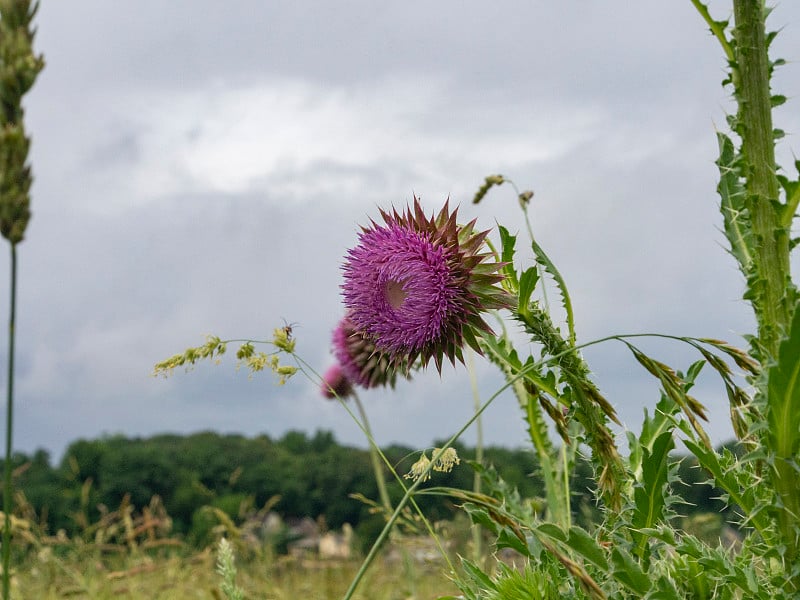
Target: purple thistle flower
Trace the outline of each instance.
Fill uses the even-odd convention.
[[[332,399],[336,397],[345,398],[353,393],[353,387],[351,381],[345,374],[340,364],[334,364],[324,373],[321,385],[321,393],[325,398]]]
[[[424,367],[432,357],[440,372],[444,355],[454,364],[456,359],[463,362],[462,347],[465,342],[480,353],[475,331],[492,331],[480,315],[484,310],[512,307],[511,296],[495,285],[503,278],[496,272],[505,264],[494,261],[491,253],[479,254],[488,231],[474,233],[475,220],[464,226],[456,225],[457,210],[450,213],[447,202],[436,217],[427,218],[415,196],[413,209],[409,207],[402,213],[380,211],[385,225],[378,225],[373,221],[370,227],[362,229],[357,246],[348,252],[344,266],[343,296],[349,317],[356,329],[373,342],[378,350],[396,359],[401,357],[411,365],[419,356]]]
[[[367,388],[389,385],[394,387],[398,373],[408,377],[409,363],[402,357],[396,359],[376,350],[375,345],[354,327],[353,323],[346,316],[340,322],[335,329],[332,337],[334,354],[338,361],[343,373],[351,383]]]

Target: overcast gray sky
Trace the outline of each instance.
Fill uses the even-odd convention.
[[[27,102],[34,176],[33,217],[20,253],[15,447],[26,452],[42,446],[58,457],[68,443],[80,437],[214,430],[279,436],[289,429],[332,429],[342,443],[363,444],[361,433],[339,405],[321,399],[315,385],[299,377],[278,388],[269,374],[250,379],[229,360],[164,380],[151,377],[153,363],[215,334],[225,338],[268,338],[274,327],[293,321],[300,354],[321,371],[330,364],[329,334],[342,314],[339,292],[341,259],[378,207],[402,206],[417,194],[430,213],[449,196],[465,220],[476,217],[485,229],[501,222],[512,230],[522,229],[512,190],[501,188],[476,208],[469,201],[486,174],[502,173],[534,191],[534,230],[570,285],[580,342],[611,334],[652,331],[723,338],[739,345],[753,326],[740,275],[726,253],[718,213],[715,127],[723,128],[730,100],[720,85],[724,75],[722,52],[689,1],[533,1],[347,2],[71,1],[43,0],[37,20],[37,47],[48,63]],[[472,402],[466,369],[447,367],[441,380],[433,370],[394,390],[362,393],[379,443],[400,442],[423,448],[457,430],[469,418]],[[598,382],[630,428],[638,430],[643,407],[655,405],[659,388],[620,347],[606,344],[586,352]],[[780,151],[787,166],[800,129],[799,114],[800,2],[782,2],[770,18],[771,29],[784,28],[772,52],[790,62],[777,73],[773,88],[791,99],[777,114],[777,124],[789,134]],[[487,413],[485,428],[488,443],[524,445],[524,428],[513,398],[505,394]],[[697,391],[711,413],[710,431],[718,442],[729,435],[726,401],[720,384],[708,377]],[[696,359],[684,349],[652,343],[645,346],[680,369]],[[480,359],[477,365],[484,397],[502,384],[500,376]],[[728,16],[727,2],[713,2],[716,18]],[[8,261],[1,261],[0,281],[8,281]]]

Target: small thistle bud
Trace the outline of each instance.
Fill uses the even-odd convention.
[[[433,359],[440,373],[444,357],[454,364],[456,360],[463,362],[462,346],[465,342],[481,354],[476,337],[481,331],[492,332],[480,313],[491,309],[510,308],[514,303],[510,295],[496,285],[504,276],[497,273],[505,264],[493,261],[492,253],[481,253],[488,231],[475,233],[475,220],[464,226],[457,225],[457,211],[450,212],[447,201],[437,216],[426,217],[416,197],[413,205],[401,213],[380,211],[385,224],[363,229],[357,246],[349,251],[344,266],[343,296],[350,320],[357,331],[374,344],[376,350],[394,360],[406,360],[410,365],[419,358],[423,367]]]
[[[353,386],[350,380],[345,374],[341,365],[335,364],[328,369],[325,373],[321,385],[321,392],[324,398],[332,399],[337,397],[344,399],[353,393]]]
[[[398,373],[408,378],[410,367],[409,362],[403,357],[394,357],[378,351],[373,343],[353,326],[352,322],[347,318],[343,318],[333,332],[333,353],[339,362],[342,372],[352,384],[367,388],[378,387],[387,385],[391,387],[395,385]]]

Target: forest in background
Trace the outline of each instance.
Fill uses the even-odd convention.
[[[334,530],[349,522],[363,545],[371,542],[386,521],[353,494],[376,500],[378,493],[368,453],[365,449],[340,445],[331,431],[318,431],[312,435],[292,430],[278,439],[206,432],[187,435],[165,434],[142,438],[117,435],[72,442],[57,465],[45,449],[29,454],[18,453],[13,456],[15,487],[35,513],[41,529],[52,535],[62,531],[71,538],[84,532],[87,526],[127,501],[138,511],[149,505],[154,496],[159,498],[171,520],[171,534],[200,549],[214,542],[212,530],[217,521],[205,507],[216,507],[238,522],[268,504],[285,520],[309,517]],[[696,460],[678,455],[680,481],[672,482],[672,493],[685,501],[685,516],[714,515],[712,521],[719,525],[731,520],[733,508],[719,500],[721,491],[705,483],[707,476],[697,465]],[[536,457],[531,450],[485,447],[483,464],[493,466],[504,480],[536,505],[544,492]],[[570,483],[575,521],[589,526],[596,518],[590,462],[579,460]],[[424,486],[446,486],[472,490],[474,471],[469,465],[476,449],[456,444],[462,463],[450,473],[438,473]],[[453,518],[457,508],[454,501],[440,495],[419,495],[418,503],[433,521]],[[394,444],[382,449],[399,474],[406,473],[419,456],[419,449]],[[403,495],[400,484],[390,479],[387,487],[394,503]]]

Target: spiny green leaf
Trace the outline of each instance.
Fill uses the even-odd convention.
[[[742,272],[746,277],[752,263],[752,256],[751,233],[746,221],[749,217],[745,204],[745,192],[737,163],[738,157],[732,140],[722,132],[717,133],[719,149],[719,156],[717,163],[720,174],[720,180],[717,189],[721,199],[720,210],[722,214],[725,232],[731,246],[731,253],[739,263]]]
[[[767,371],[767,417],[769,425],[768,442],[771,449],[781,458],[792,458],[800,447],[800,304],[795,309],[788,336],[780,344],[777,360]]]
[[[733,461],[718,453],[702,444],[697,443],[689,439],[684,439],[684,444],[697,459],[699,464],[712,475],[715,486],[723,490],[728,494],[730,501],[740,507],[749,523],[762,533],[766,530],[767,523],[761,511],[762,507],[756,506],[753,490],[744,488],[737,479],[735,469],[728,468]],[[690,432],[687,426],[686,433]]]
[[[478,566],[466,559],[462,559],[462,566],[467,574],[485,590],[495,590],[496,588],[490,577],[479,568]]]
[[[496,543],[497,548],[510,548],[520,553],[521,555],[530,557],[531,553],[527,545],[516,535],[511,532],[508,529],[502,528],[499,534]]]
[[[641,480],[634,490],[634,512],[632,518],[633,527],[640,530],[653,527],[664,517],[665,497],[665,490],[668,479],[668,464],[669,452],[674,446],[672,431],[665,431],[654,440],[650,448],[642,447],[642,473]],[[637,540],[636,553],[643,559],[647,554],[647,544],[648,536],[638,531],[634,536]]]
[[[648,576],[631,556],[628,552],[619,546],[615,546],[612,550],[611,557],[614,568],[613,574],[614,578],[634,592],[640,595],[638,597],[644,597],[651,588],[652,582]]]
[[[516,236],[511,235],[504,226],[498,224],[498,230],[500,234],[501,242],[501,262],[506,263],[502,268],[501,272],[505,275],[506,283],[511,285],[514,291],[519,289],[519,282],[513,261],[515,250]]]
[[[570,345],[575,345],[575,330],[573,309],[570,297],[564,280],[555,265],[536,241],[532,239],[532,247],[538,263],[551,275],[559,290],[562,300],[562,305],[566,313],[566,320],[569,333],[569,341]]]
[[[605,552],[594,538],[587,533],[584,529],[574,526],[569,529],[569,536],[566,542],[568,546],[577,552],[587,560],[603,570],[608,570],[608,564]]]
[[[537,267],[531,267],[522,272],[519,282],[519,311],[521,312],[526,311],[529,305],[532,294],[539,280],[539,275]]]
[[[561,528],[554,524],[550,523],[543,523],[537,527],[536,531],[543,534],[552,539],[561,542],[567,542],[567,535]]]
[[[480,525],[486,528],[493,533],[497,533],[497,525],[491,518],[487,510],[472,503],[465,503],[463,508],[474,524]]]

